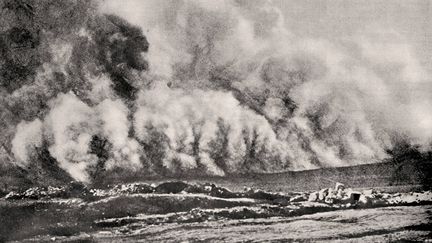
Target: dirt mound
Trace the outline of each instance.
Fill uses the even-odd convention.
[[[160,184],[155,188],[155,192],[158,193],[179,193],[189,186],[188,184],[181,181],[177,181],[173,182],[165,182]]]

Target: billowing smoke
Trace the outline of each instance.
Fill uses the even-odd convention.
[[[134,116],[135,133],[139,140],[146,144],[154,143],[155,133],[165,138],[158,146],[165,151],[160,166],[168,169],[183,170],[203,168],[208,173],[216,175],[223,175],[227,172],[240,172],[246,168],[258,171],[267,171],[278,165],[288,166],[287,148],[285,143],[280,141],[269,123],[264,117],[241,105],[230,92],[212,91],[205,91],[198,89],[187,91],[180,89],[171,89],[163,85],[140,93],[137,101],[138,109]]]
[[[129,122],[127,117],[128,111],[125,105],[119,100],[114,101],[107,99],[100,103],[94,107],[90,107],[79,99],[72,93],[60,94],[50,103],[51,108],[44,120],[43,124],[38,119],[30,123],[21,123],[18,125],[17,132],[13,141],[13,152],[20,163],[28,164],[32,158],[26,155],[32,150],[42,147],[42,137],[48,145],[48,149],[50,153],[59,163],[59,167],[68,172],[73,178],[83,181],[91,181],[88,174],[90,169],[98,163],[98,160],[103,159],[91,146],[96,143],[95,139],[100,138],[106,139],[104,147],[110,145],[110,147],[100,149],[106,149],[106,153],[109,153],[104,165],[108,169],[117,166],[123,167],[140,168],[138,143],[133,139],[128,138],[129,126]]]
[[[90,1],[31,1],[27,3],[5,0],[1,2],[4,12],[1,42],[1,66],[2,145],[15,159],[9,162],[30,169],[43,151],[63,170],[75,179],[86,182],[96,181],[111,173],[129,171],[143,175],[191,175],[195,174],[222,175],[251,172],[273,172],[378,162],[387,157],[387,152],[399,143],[417,144],[429,151],[432,140],[432,88],[429,75],[418,62],[408,44],[402,44],[403,37],[395,33],[388,34],[400,44],[390,43],[377,37],[361,36],[338,42],[297,37],[286,29],[282,12],[267,1],[121,1],[110,0],[98,3]]]

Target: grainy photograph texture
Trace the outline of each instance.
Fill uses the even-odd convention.
[[[65,0],[0,0],[0,242],[427,242],[432,240],[432,0]]]

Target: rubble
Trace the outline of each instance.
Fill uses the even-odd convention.
[[[63,198],[68,197],[67,189],[64,187],[55,187],[49,186],[48,188],[38,187],[33,187],[26,190],[22,192],[15,192],[13,191],[9,193],[5,196],[5,199],[12,200],[26,199],[30,199],[37,200],[43,198]]]
[[[310,202],[314,202],[318,201],[319,196],[319,192],[314,192],[310,193],[308,200]]]
[[[329,188],[323,188],[325,189],[321,189],[318,194],[318,198],[320,201],[324,201],[328,195],[329,194],[328,191],[329,193]]]
[[[23,194],[18,192],[11,191],[11,192],[6,195],[5,198],[5,199],[12,200],[16,200],[23,199]]]
[[[151,193],[155,191],[155,187],[152,187],[154,186],[143,183],[132,183],[130,184],[122,184],[114,186],[114,187],[112,190],[118,193]]]
[[[335,186],[335,190],[337,191],[346,189],[345,188],[345,185],[341,183],[337,182]]]
[[[4,198],[7,200],[20,200],[24,199],[35,200],[43,200],[53,198],[67,199],[72,198],[79,198],[88,201],[92,201],[115,196],[124,196],[136,194],[202,194],[216,198],[225,198],[230,200],[245,199],[255,200],[258,202],[283,207],[295,206],[302,207],[306,205],[317,205],[335,208],[364,207],[372,207],[406,205],[412,205],[432,203],[432,193],[428,191],[424,192],[394,193],[393,194],[380,192],[374,189],[365,189],[361,191],[357,191],[350,188],[341,183],[336,183],[335,187],[325,188],[307,193],[289,193],[289,194],[269,192],[251,188],[245,188],[243,192],[233,192],[225,188],[210,183],[198,184],[191,184],[180,181],[172,181],[170,182],[162,182],[157,185],[153,184],[141,183],[118,184],[104,189],[88,188],[83,184],[74,182],[64,186],[56,187],[51,186],[45,187],[36,187],[30,188],[24,191],[13,191],[8,193]]]
[[[35,200],[53,198],[63,198],[80,197],[89,196],[90,192],[85,185],[80,183],[72,182],[65,186],[53,187],[55,186],[41,187],[31,187],[24,191],[13,191],[7,194],[4,198],[8,200],[30,199]]]
[[[371,207],[384,206],[413,204],[428,203],[432,203],[432,192],[427,191],[422,193],[417,193],[413,192],[407,193],[396,193],[392,194],[386,193],[381,193],[373,189],[366,189],[361,192],[360,191],[356,191],[350,188],[346,188],[344,184],[337,182],[335,188],[324,188],[318,191],[314,191],[309,194],[308,201],[311,202],[323,203],[336,206],[339,205],[345,205],[361,207]]]

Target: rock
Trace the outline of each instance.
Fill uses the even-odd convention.
[[[337,184],[336,182],[335,188],[333,192],[335,194],[335,198],[339,200],[341,200],[346,199],[347,195],[347,191],[350,191],[350,189],[347,190],[344,184],[338,182]]]
[[[135,185],[135,190],[133,190],[137,193],[150,193],[154,192],[155,188],[153,186],[146,184],[142,183],[138,183],[136,184]]]
[[[318,201],[319,193],[317,192],[312,192],[309,196],[308,201],[310,202],[314,202]]]
[[[116,192],[113,192],[113,190],[105,190],[93,188],[94,189],[90,189],[90,193],[93,195],[91,196],[98,197],[111,196],[116,195]]]
[[[32,187],[21,193],[15,192],[11,192],[5,196],[5,199],[10,199],[14,200],[19,199],[29,199],[38,200],[42,198],[48,198],[67,197],[67,193],[65,188],[63,187],[55,187],[49,186],[48,188],[38,187]]]
[[[64,187],[56,187],[48,186],[48,188],[46,192],[46,195],[51,198],[62,198],[67,197],[67,193]]]
[[[342,198],[338,198],[336,194],[334,193],[329,193],[329,195],[325,198],[324,202],[328,204],[331,204],[340,203]]]
[[[117,185],[112,189],[117,193],[127,193],[131,194],[136,193],[150,193],[154,192],[155,188],[150,185],[143,183],[133,183],[131,184],[123,184]]]
[[[345,185],[341,183],[337,182],[335,186],[335,190],[337,191],[341,190],[345,190]]]
[[[24,197],[24,195],[22,193],[14,192],[13,191],[9,193],[5,196],[5,199],[12,200],[16,200],[23,199]]]
[[[362,194],[363,195],[360,195],[358,202],[363,205],[368,205],[369,202],[370,204],[370,201],[368,197],[367,196]]]
[[[324,188],[325,189],[321,189],[319,192],[318,198],[320,201],[324,201],[328,194],[329,190],[328,188]]]
[[[29,199],[33,199],[36,200],[41,198],[45,196],[46,196],[46,192],[43,188],[37,187],[27,189],[24,193],[24,197]]]
[[[325,203],[330,204],[334,204],[335,203],[335,199],[331,197],[326,197],[324,201]]]
[[[338,190],[336,193],[336,198],[340,200],[344,199],[347,195],[345,191],[343,190]]]

